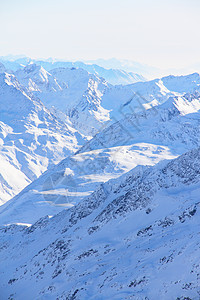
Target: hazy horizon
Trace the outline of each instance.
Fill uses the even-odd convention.
[[[0,32],[1,44],[0,55],[6,55],[10,53],[19,54],[24,53],[32,58],[51,57],[59,59],[76,60],[109,59],[113,57],[139,62],[164,69],[173,68],[183,68],[199,62],[200,42],[197,34],[200,23],[199,15],[200,9],[200,3],[196,0],[170,0],[166,1],[152,0],[143,0],[139,1],[131,0],[120,1],[116,0],[101,1],[81,0],[70,1],[60,0],[56,1],[50,0],[20,1],[8,0],[0,3],[0,22],[1,28]]]

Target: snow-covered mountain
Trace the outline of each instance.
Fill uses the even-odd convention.
[[[0,269],[1,276],[0,287],[2,299],[18,299],[22,300],[31,298],[38,299],[161,299],[199,299],[199,247],[200,203],[199,199],[200,189],[200,147],[170,161],[165,161],[153,167],[138,167],[118,178],[101,185],[95,192],[75,207],[64,211],[52,218],[44,217],[30,227],[20,225],[8,226],[1,228],[0,251],[1,264]]]
[[[0,224],[15,223],[34,223],[38,218],[48,214],[53,215],[64,207],[68,208],[80,202],[85,196],[89,195],[102,183],[114,178],[116,178],[139,165],[154,165],[162,160],[174,158],[189,150],[200,146],[200,119],[199,115],[200,107],[200,96],[197,92],[196,94],[190,94],[180,97],[170,98],[163,104],[141,112],[127,115],[121,120],[104,129],[92,139],[85,144],[76,154],[65,159],[26,188],[18,195],[0,208]]]
[[[196,73],[185,76],[169,76],[150,81],[124,85],[113,85],[107,82],[123,81],[140,80],[137,75],[117,70],[108,70],[92,64],[45,61],[33,63],[28,57],[10,58],[8,65],[6,59],[0,66],[0,259],[0,299],[36,299],[165,299],[187,300],[200,298],[199,279],[199,245],[200,145],[200,75]],[[6,69],[13,64],[14,68],[10,74]]]
[[[57,162],[76,151],[81,144],[85,141],[77,130],[91,136],[100,131],[94,138],[83,147],[82,153],[90,151],[91,157],[87,156],[86,161],[93,162],[101,161],[101,170],[99,176],[95,175],[93,171],[84,173],[82,179],[85,183],[81,188],[79,197],[72,201],[73,204],[82,199],[85,193],[90,193],[102,182],[120,175],[139,164],[153,164],[164,158],[172,158],[190,149],[199,145],[199,134],[198,113],[200,76],[196,73],[186,76],[170,76],[148,82],[142,82],[125,86],[112,86],[103,79],[82,69],[64,68],[52,69],[51,74],[36,64],[31,64],[14,73],[18,79],[13,75],[4,74],[1,78],[1,112],[2,149],[7,149],[1,151],[1,201],[7,200],[18,193],[25,186],[44,172],[53,162]],[[50,113],[36,97],[40,98],[51,111]],[[78,170],[72,177],[79,181]],[[193,116],[193,121],[188,120],[187,113]],[[88,184],[88,178],[93,178],[93,183]],[[143,147],[146,148],[143,160],[142,156]],[[124,160],[128,152],[128,163]],[[54,137],[58,130],[59,139]],[[166,103],[158,109],[159,103]],[[14,105],[19,96],[18,106]],[[47,133],[50,129],[50,142]],[[150,110],[146,111],[150,106],[155,106]],[[35,189],[42,192],[42,187],[38,188]],[[45,111],[45,118],[40,111]],[[18,175],[10,176],[15,171]],[[31,127],[31,135],[27,134]],[[32,154],[34,158],[26,157]],[[86,156],[80,159],[84,162]],[[56,141],[61,141],[58,146]],[[183,96],[187,92],[191,94]],[[70,206],[72,196],[69,200]],[[28,103],[27,108],[24,102]],[[29,141],[33,138],[33,143]]]
[[[185,93],[199,91],[200,87],[200,75],[196,73],[186,76],[169,76],[147,82],[139,82],[134,84],[122,86],[113,86],[107,83],[104,79],[89,73],[83,69],[69,68],[61,68],[53,69],[50,73],[35,64],[30,64],[23,69],[15,72],[16,77],[26,88],[40,98],[49,109],[55,108],[53,111],[59,115],[67,116],[74,128],[86,135],[92,136],[103,128],[104,126],[122,118],[125,113],[134,111],[141,107],[148,108],[164,102],[171,96],[183,95]]]
[[[84,137],[74,129],[59,120],[43,105],[39,99],[28,93],[26,88],[21,86],[15,76],[6,73],[0,74],[0,167],[0,205],[4,202],[15,195],[30,182],[39,176],[52,164],[57,163],[65,157],[76,151],[85,141]]]

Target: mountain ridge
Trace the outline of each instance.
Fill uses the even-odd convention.
[[[108,297],[118,299],[125,298],[152,299],[159,296],[163,299],[175,298],[198,297],[198,263],[196,259],[199,249],[196,237],[199,225],[199,205],[198,196],[200,187],[199,180],[200,148],[188,152],[173,160],[163,162],[153,167],[139,167],[117,179],[101,185],[99,189],[75,207],[64,211],[52,218],[44,217],[30,227],[17,225],[1,228],[1,256],[2,264],[0,270],[2,275],[1,287],[4,297],[13,296],[17,299],[26,299],[29,292],[40,300],[42,297],[66,299],[64,298],[98,299]],[[24,282],[29,289],[24,289]],[[9,261],[12,256],[12,265]],[[18,254],[14,253],[18,248]],[[8,242],[10,235],[12,239]],[[46,234],[51,231],[51,235]],[[7,289],[3,288],[8,285]]]

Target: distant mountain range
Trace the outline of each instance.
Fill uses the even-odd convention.
[[[48,71],[55,68],[81,68],[89,72],[89,73],[97,75],[103,78],[110,83],[115,85],[120,84],[129,84],[134,83],[140,81],[144,81],[146,80],[143,76],[132,71],[128,72],[122,69],[114,68],[107,69],[100,66],[96,64],[88,64],[80,61],[74,62],[51,60],[36,60],[26,57],[15,58],[11,59],[8,55],[8,57],[0,57],[0,62],[5,66],[7,70],[13,71],[17,71],[18,69],[22,68],[28,64],[34,63],[43,67]]]

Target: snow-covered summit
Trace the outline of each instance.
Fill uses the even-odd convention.
[[[23,69],[18,70],[14,73],[17,78],[21,84],[28,88],[30,92],[52,92],[59,91],[62,89],[53,76],[42,67],[37,65],[33,63],[26,65]]]

